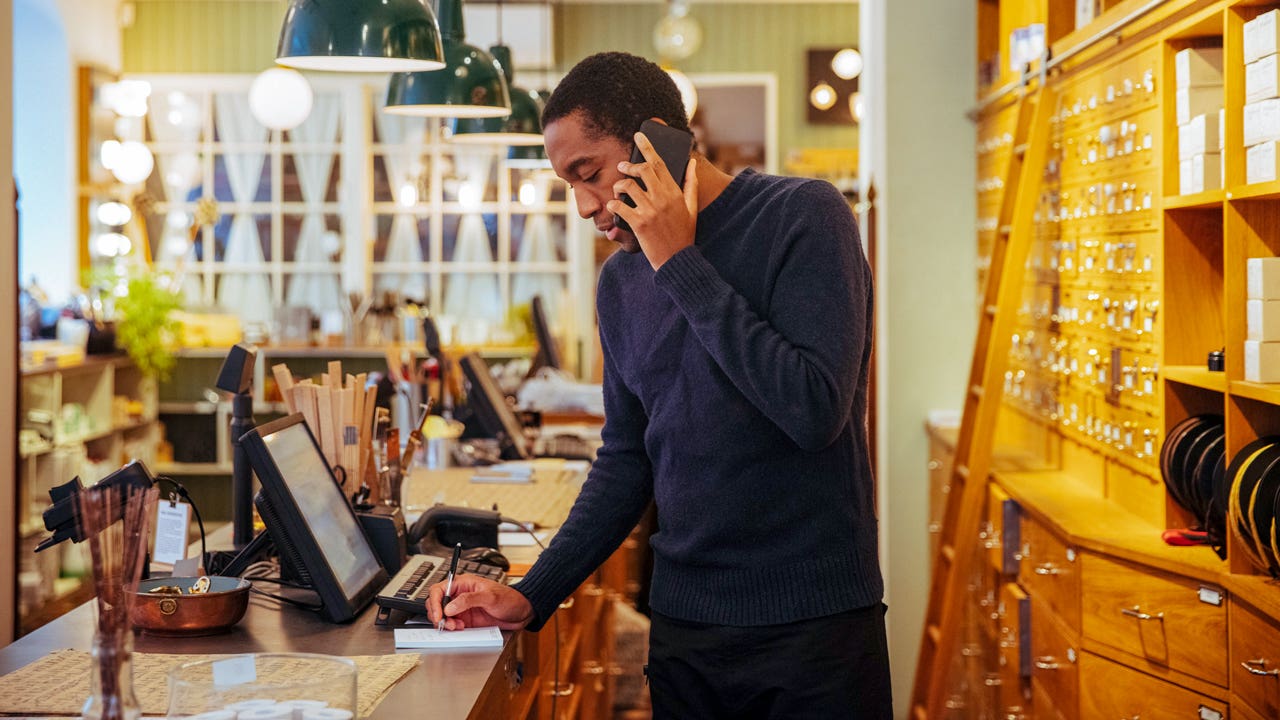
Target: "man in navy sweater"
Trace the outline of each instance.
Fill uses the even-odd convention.
[[[865,423],[873,311],[871,277],[852,214],[842,195],[826,182],[755,173],[724,174],[699,154],[690,159],[682,191],[638,126],[650,117],[685,131],[689,126],[675,85],[658,65],[625,53],[602,53],[583,60],[559,84],[543,111],[545,147],[556,173],[572,186],[579,213],[623,249],[605,261],[596,299],[604,363],[605,424],[598,456],[565,525],[525,578],[511,588],[463,575],[444,614],[447,629],[485,625],[538,630],[566,597],[622,543],[652,500],[658,510],[651,595],[652,625],[648,675],[656,718],[890,718],[891,706],[873,487]],[[436,586],[428,599],[428,615],[438,621],[442,589]],[[628,163],[634,142],[647,161]],[[632,233],[615,226],[615,213],[627,221]],[[625,192],[637,203],[633,209],[616,198]]]

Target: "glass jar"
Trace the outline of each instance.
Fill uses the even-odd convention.
[[[81,717],[85,720],[138,720],[141,716],[141,708],[134,691],[132,657],[134,636],[130,628],[120,631],[95,634],[91,653],[90,694],[81,711]]]

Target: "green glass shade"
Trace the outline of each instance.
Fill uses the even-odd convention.
[[[543,141],[540,118],[545,101],[540,93],[510,85],[511,114],[504,118],[458,118],[451,121],[452,141],[460,143],[522,145],[541,145]],[[489,49],[502,69],[509,85],[512,81],[513,74],[510,48],[500,45]]]
[[[392,114],[440,117],[505,117],[511,113],[511,102],[506,77],[502,68],[490,53],[465,42],[462,14],[462,0],[441,0],[437,6],[446,65],[442,71],[394,73],[391,77],[385,111]]]
[[[440,27],[431,9],[421,0],[290,0],[282,27],[277,50],[277,63],[298,69],[313,70],[368,72],[426,71],[444,67],[444,59]]]

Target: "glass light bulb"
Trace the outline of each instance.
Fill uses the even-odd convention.
[[[154,168],[154,158],[150,150],[143,143],[135,141],[128,141],[120,144],[118,159],[111,171],[118,180],[125,184],[136,184],[145,181]]]
[[[96,210],[96,218],[101,224],[111,227],[118,227],[123,226],[129,222],[132,217],[132,212],[128,206],[119,202],[112,201],[100,204]]]
[[[697,90],[693,83],[685,74],[678,70],[674,69],[666,69],[667,74],[670,76],[676,85],[680,94],[682,102],[685,108],[687,118],[692,119],[696,111],[698,101]]]
[[[400,206],[405,207],[410,207],[418,203],[419,196],[417,188],[415,184],[410,182],[405,182],[399,189],[397,193],[397,201]]]
[[[845,48],[836,53],[831,62],[831,67],[838,77],[845,80],[850,80],[859,76],[863,69],[863,59],[860,53],[855,49]]]
[[[535,205],[536,201],[536,191],[533,181],[526,180],[521,183],[518,193],[519,202],[526,207],[531,207]]]
[[[821,82],[812,88],[809,97],[811,104],[816,108],[824,111],[829,109],[834,106],[836,99],[836,93],[833,87],[825,82]]]
[[[474,182],[467,181],[460,184],[458,191],[458,203],[467,209],[479,209],[482,199],[482,192],[480,187]]]
[[[99,158],[101,164],[105,169],[110,170],[114,169],[119,162],[121,155],[121,143],[116,140],[108,140],[103,142],[100,148]]]

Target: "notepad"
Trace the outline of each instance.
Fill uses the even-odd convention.
[[[495,648],[503,646],[501,631],[495,627],[483,627],[449,631],[441,631],[434,628],[397,628],[394,632],[396,649],[407,649],[462,648],[466,647],[477,648]]]

